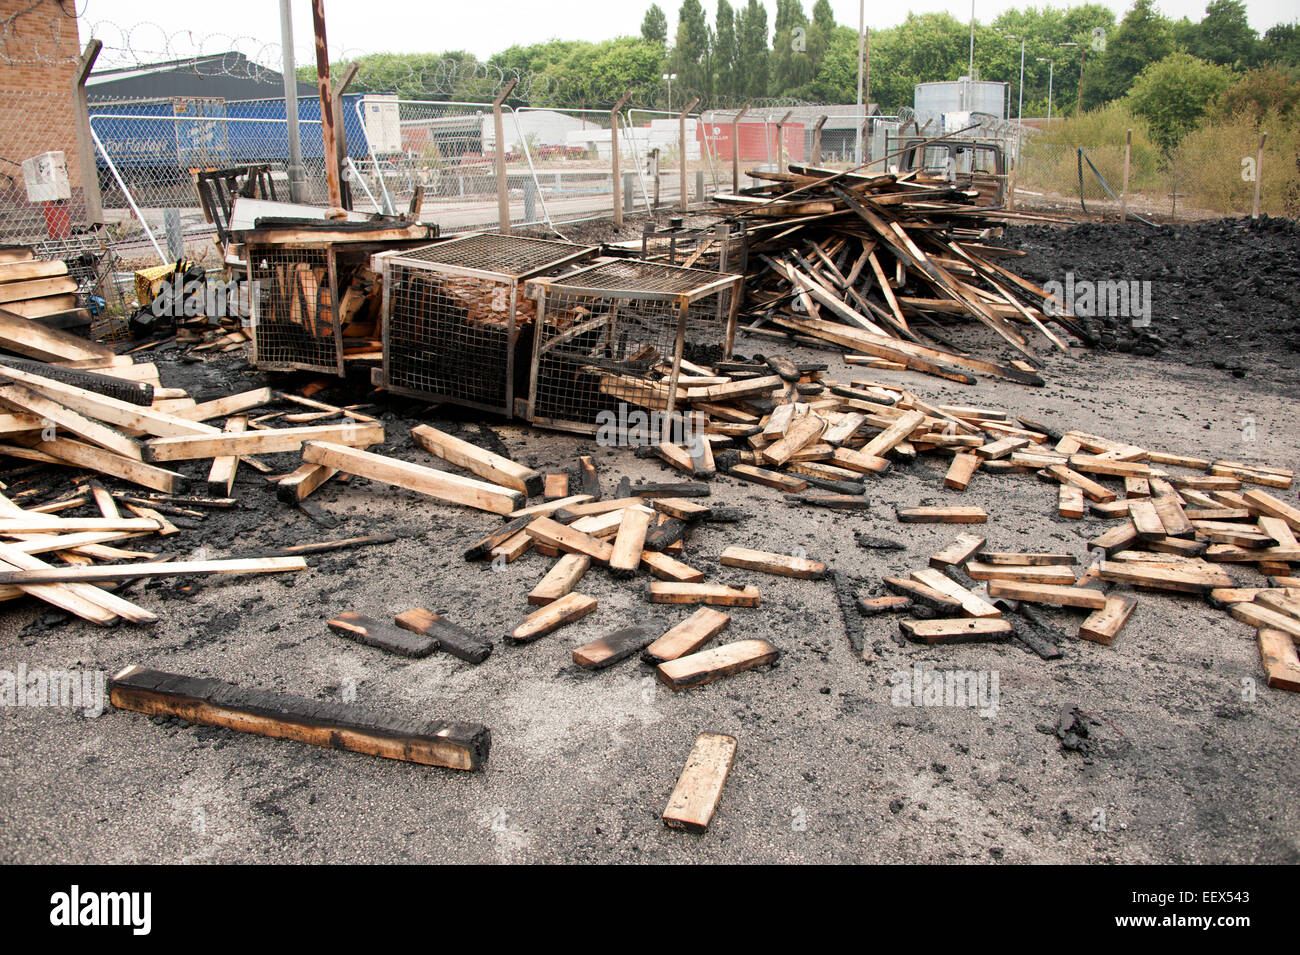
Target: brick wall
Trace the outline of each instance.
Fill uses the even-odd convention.
[[[13,238],[44,233],[44,211],[27,201],[20,163],[27,158],[52,149],[65,152],[73,199],[69,204],[74,224],[85,219],[80,176],[81,162],[94,159],[78,155],[72,80],[81,48],[73,0],[0,0],[0,160],[0,235]]]

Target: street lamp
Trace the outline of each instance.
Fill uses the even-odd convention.
[[[662,77],[667,82],[668,96],[668,106],[670,111],[672,107],[671,96],[671,85],[673,80],[677,79],[677,73],[664,73]]]

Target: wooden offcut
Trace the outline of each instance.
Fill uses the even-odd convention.
[[[653,581],[648,586],[648,598],[653,603],[692,604],[705,604],[719,606],[758,607],[760,603],[759,588],[752,586],[738,588],[718,584]]]
[[[426,425],[421,425],[411,429],[412,439],[422,448],[449,462],[465,469],[489,482],[516,490],[528,496],[540,494],[543,489],[543,479],[541,473]]]
[[[660,664],[657,669],[659,680],[675,691],[706,684],[743,671],[775,662],[781,653],[764,639],[751,639],[732,643],[680,657]]]
[[[826,575],[827,568],[824,563],[802,557],[771,553],[735,546],[729,546],[722,551],[719,560],[725,566],[737,567],[777,575],[805,579],[820,580]]]
[[[733,761],[737,743],[734,737],[720,734],[702,733],[697,738],[662,815],[663,821],[667,827],[696,832],[706,831],[719,803]]]
[[[640,627],[627,627],[573,650],[572,655],[574,662],[585,669],[596,670],[611,666],[639,652],[654,640],[653,634],[647,629]]]
[[[513,630],[507,637],[507,641],[514,643],[526,643],[537,639],[565,625],[592,613],[597,607],[597,599],[575,592],[571,592],[527,616],[524,622]]]
[[[641,657],[648,662],[657,664],[696,652],[715,636],[730,625],[731,615],[703,606],[689,617],[677,624],[647,646]]]

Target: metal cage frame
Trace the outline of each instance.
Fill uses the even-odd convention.
[[[569,390],[576,405],[580,393],[599,394],[610,403],[626,401],[671,417],[676,407],[677,387],[690,324],[702,322],[718,327],[723,358],[732,355],[743,275],[622,259],[602,262],[559,277],[529,280],[525,292],[537,302],[537,331],[534,336],[527,418],[533,425],[591,435],[599,425],[576,412],[569,418],[556,416],[551,384],[565,364],[573,385]],[[559,347],[604,327],[606,350],[618,348],[615,331],[621,308],[632,308],[631,322],[641,326],[645,339],[658,335],[658,344],[667,344],[671,332],[671,363],[665,350],[642,341],[639,350],[646,353],[645,359],[612,355],[587,362],[571,356],[553,357]],[[560,309],[570,302],[586,310],[609,309],[588,320],[564,329],[560,323]],[[668,373],[667,382],[650,380],[646,373],[655,368]],[[713,317],[700,319],[700,307],[715,299]]]
[[[304,370],[344,376],[344,351],[342,327],[338,319],[338,273],[336,248],[333,243],[304,241],[288,243],[250,243],[246,248],[249,277],[255,291],[251,298],[253,353],[253,363],[260,369],[279,371]],[[277,281],[272,273],[279,264],[290,264],[294,253],[299,253],[300,263],[310,265],[310,259],[322,258],[326,269],[326,283],[317,287],[316,306],[318,317],[322,307],[327,308],[334,331],[329,345],[321,345],[321,361],[313,360],[313,356],[287,357],[295,346],[281,344],[275,340],[277,333],[284,334],[290,328],[298,327],[298,323],[281,318],[286,303],[292,316],[295,304],[281,301]],[[271,268],[264,272],[260,263],[265,260]],[[318,342],[325,342],[326,336],[314,336]],[[275,317],[267,317],[268,303]],[[332,348],[332,361],[324,357]],[[324,303],[319,296],[322,290],[326,295]],[[295,279],[295,292],[299,290]]]
[[[381,253],[372,257],[372,269],[383,276],[381,324],[383,386],[389,391],[433,401],[451,403],[509,417],[517,416],[515,392],[516,355],[521,327],[518,320],[521,290],[526,281],[557,271],[595,255],[598,248],[562,241],[492,233],[473,233],[423,247]],[[478,343],[481,352],[499,348],[499,365],[493,375],[503,379],[499,402],[457,394],[454,380],[428,371],[428,385],[423,387],[411,380],[426,375],[402,368],[402,351],[417,348],[415,334],[406,334],[398,314],[404,307],[394,300],[400,272],[423,274],[476,287],[495,287],[496,293],[505,292],[501,303],[505,312],[504,337],[500,344]],[[452,353],[458,343],[450,329],[443,329],[439,342],[449,361],[468,357]],[[428,299],[421,297],[413,307],[431,308]],[[481,374],[476,380],[487,384],[490,376]],[[426,340],[423,351],[427,357],[430,347]],[[443,298],[444,292],[431,293]]]

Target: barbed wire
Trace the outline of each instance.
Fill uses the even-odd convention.
[[[699,97],[699,109],[777,108],[818,105],[813,101],[790,97],[749,98],[680,86],[673,88],[671,102],[666,86],[656,81],[629,88],[610,78],[576,79],[542,71],[531,71],[473,59],[447,56],[410,64],[405,73],[386,73],[382,82],[368,85],[364,72],[352,86],[355,92],[396,92],[408,97],[468,101],[491,100],[513,80],[510,100],[514,104],[571,108],[610,106],[627,91],[639,107],[670,110]],[[199,34],[191,30],[169,31],[153,20],[124,26],[108,19],[81,23],[81,34],[103,43],[95,71],[139,68],[164,63],[204,76],[264,80],[280,73],[283,46],[247,35],[220,33]],[[22,18],[42,5],[41,0],[34,0],[31,6],[0,19],[0,65],[64,66],[76,61],[81,51],[74,0],[61,1],[66,20]],[[363,50],[340,47],[333,52],[332,62],[353,62],[366,56]]]

